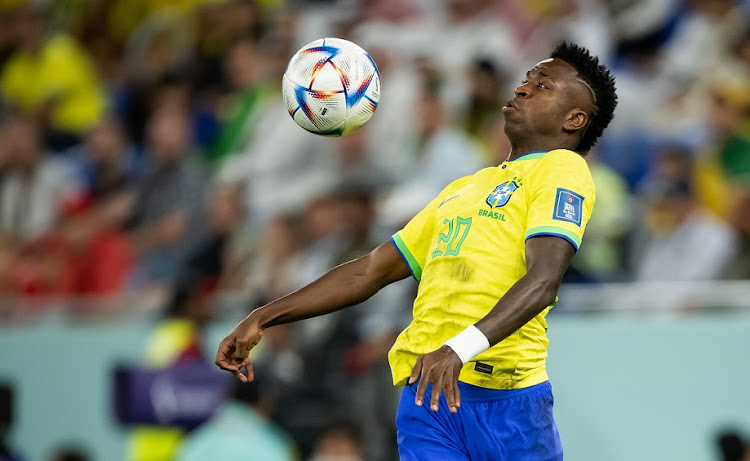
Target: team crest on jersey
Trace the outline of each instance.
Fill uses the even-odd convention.
[[[498,208],[506,205],[510,199],[514,191],[515,191],[521,186],[514,180],[510,180],[498,185],[491,194],[487,197],[486,202],[491,208]]]

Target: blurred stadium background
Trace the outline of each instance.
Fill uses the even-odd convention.
[[[586,45],[615,71],[620,100],[614,121],[588,159],[598,191],[597,208],[550,319],[550,375],[557,397],[556,414],[568,459],[579,461],[681,460],[742,460],[750,425],[750,3],[727,0],[307,0],[74,0],[0,2],[0,460],[113,460],[224,459],[221,450],[201,458],[199,446],[221,438],[216,426],[190,431],[214,411],[245,445],[247,459],[285,459],[284,452],[303,460],[395,460],[393,420],[398,390],[391,387],[385,355],[397,332],[408,323],[416,285],[410,280],[391,286],[361,306],[334,315],[269,330],[257,354],[259,384],[239,391],[212,366],[216,343],[249,310],[310,281],[337,264],[360,255],[386,239],[453,178],[499,162],[508,150],[499,109],[527,70],[563,38]],[[280,80],[288,58],[303,44],[326,35],[347,38],[369,50],[380,68],[383,91],[379,109],[365,128],[340,140],[315,137],[294,125],[280,98]]]

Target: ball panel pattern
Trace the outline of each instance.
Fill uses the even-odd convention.
[[[363,49],[352,43],[341,39],[327,38],[312,42],[304,47],[293,56],[288,65],[282,80],[284,98],[289,114],[303,128],[313,133],[328,136],[337,136],[350,133],[365,124],[376,110],[380,95],[380,83],[378,70],[373,60]]]

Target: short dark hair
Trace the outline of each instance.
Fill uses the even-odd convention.
[[[581,154],[587,153],[595,144],[613,118],[615,108],[618,100],[615,85],[615,79],[604,65],[600,64],[598,57],[592,56],[586,48],[563,41],[552,51],[551,58],[559,59],[571,65],[578,73],[579,77],[589,85],[593,91],[596,100],[594,113],[590,117],[590,122],[576,149]]]

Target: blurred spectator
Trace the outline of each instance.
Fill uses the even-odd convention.
[[[172,292],[171,298],[165,312],[166,318],[156,330],[151,340],[147,343],[146,354],[146,365],[154,367],[163,367],[177,365],[194,361],[205,361],[203,346],[203,328],[214,318],[212,302],[216,287],[216,279],[215,274],[206,269],[200,271],[193,268],[187,268]]]
[[[400,56],[396,51],[389,48],[391,36],[378,31],[359,30],[354,33],[360,38],[354,40],[366,49],[377,65],[381,81],[381,88],[385,89],[381,95],[376,112],[364,128],[359,130],[366,139],[365,149],[368,153],[368,161],[373,166],[387,171],[390,176],[398,176],[400,167],[399,156],[411,133],[415,130],[416,120],[412,115],[419,96],[419,77],[412,62]],[[348,138],[351,134],[343,138]]]
[[[130,142],[121,122],[114,118],[106,118],[87,134],[83,143],[71,149],[70,156],[75,163],[82,187],[97,203],[102,221],[114,228],[124,228],[134,208],[135,190],[143,175],[146,161],[142,150]]]
[[[338,255],[334,259],[334,265],[342,264],[365,255],[381,242],[376,241],[372,234],[376,217],[375,200],[375,189],[363,182],[353,182],[351,183],[344,183],[334,191],[335,200],[338,202],[344,231],[348,237],[337,251]]]
[[[372,368],[372,364],[384,357],[395,336],[392,332],[393,324],[401,317],[392,315],[403,306],[399,297],[388,297],[384,291],[356,308],[335,313],[323,319],[316,318],[299,325],[275,327],[269,331],[268,340],[258,359],[287,390],[284,394],[296,397],[284,399],[285,407],[295,406],[278,417],[294,436],[305,454],[311,449],[312,437],[333,415],[354,416],[355,409],[351,406],[352,374],[359,375]],[[296,267],[298,274],[313,277],[315,273],[326,270],[341,262],[361,256],[375,245],[372,234],[374,215],[374,197],[368,186],[344,185],[313,200],[308,209],[308,216],[300,230],[306,230],[313,242],[297,257],[293,256],[294,248],[299,247],[300,233],[291,233],[294,228],[291,220],[277,221],[279,226],[270,242],[280,242],[283,235],[287,235],[290,245],[277,245],[288,254],[289,267]],[[347,359],[360,337],[367,342]],[[374,433],[373,443],[391,443]],[[379,399],[393,389],[390,383],[385,391],[379,387]],[[283,279],[282,274],[271,282],[277,286]],[[362,324],[361,316],[371,319],[365,328]],[[386,413],[390,406],[380,406]],[[371,328],[369,332],[359,335],[366,328]],[[327,407],[321,414],[323,401]],[[373,373],[383,371],[379,366]]]
[[[480,160],[480,155],[471,139],[452,126],[447,116],[445,107],[437,88],[438,82],[432,77],[427,77],[426,85],[415,109],[417,121],[417,129],[402,155],[401,188],[418,187],[434,197],[448,184],[462,176],[473,174],[483,166]],[[397,196],[404,193],[398,189],[393,194]]]
[[[463,105],[467,96],[466,75],[473,61],[477,59],[486,59],[514,69],[518,66],[525,67],[527,63],[522,63],[521,48],[514,24],[507,23],[504,17],[496,13],[490,0],[448,0],[443,8],[427,8],[423,20],[413,22],[411,27],[398,30],[400,40],[393,40],[393,44],[412,56],[426,57],[435,60],[445,75],[446,85],[443,91],[446,107],[451,111]]]
[[[735,66],[742,66],[746,69],[750,68],[750,24],[745,23],[744,26],[744,30],[739,34],[730,51]]]
[[[186,268],[172,292],[165,314],[165,319],[157,325],[146,344],[145,365],[156,368],[163,368],[207,360],[204,348],[204,328],[213,318],[213,300],[217,280],[209,274],[204,276],[200,271]],[[158,426],[141,426],[134,430],[129,443],[127,459],[135,461],[148,460],[173,460],[185,435],[182,429]]]
[[[88,461],[91,459],[86,450],[76,445],[69,446],[64,446],[57,449],[53,451],[49,458],[49,461]]]
[[[308,461],[363,461],[363,457],[360,434],[355,425],[344,423],[332,425],[324,430],[317,439],[313,453]]]
[[[189,19],[189,14],[202,3],[206,3],[206,0],[111,0],[106,2],[111,4],[106,15],[100,18],[104,23],[110,35],[117,41],[124,41],[137,30],[140,25],[149,21],[154,21],[153,17],[166,16],[178,16],[182,19]]]
[[[665,78],[674,79],[677,85],[699,78],[702,74],[718,67],[724,58],[724,54],[744,28],[746,18],[735,0],[693,0],[687,3],[689,7],[687,14],[676,26],[674,33],[664,47],[663,71]]]
[[[632,53],[640,53],[644,50],[651,49],[658,49],[671,34],[681,13],[683,2],[679,0],[643,0],[639,1],[618,0],[605,3],[609,13],[610,29],[617,44],[619,56],[627,57]]]
[[[314,136],[299,128],[290,118],[285,104],[279,92],[280,88],[279,82],[288,61],[299,45],[295,43],[297,28],[296,11],[282,8],[269,15],[263,39],[254,48],[255,55],[260,57],[264,65],[251,68],[250,64],[257,64],[258,58],[241,66],[227,66],[224,72],[232,72],[238,77],[254,75],[262,78],[256,83],[257,91],[274,91],[268,94],[262,107],[253,108],[252,119],[245,119],[242,126],[251,130],[241,134],[245,142],[237,145],[241,149],[238,155],[227,156],[220,166],[219,178],[224,181],[242,181],[247,183],[248,202],[252,214],[251,221],[261,227],[266,226],[271,218],[279,213],[295,212],[299,211],[301,197],[309,197],[330,186],[334,180],[333,173],[329,171],[331,146],[335,140]],[[243,40],[235,51],[242,51],[233,58],[238,58],[251,50]]]
[[[32,257],[44,263],[40,265],[36,290],[31,289],[28,285],[23,288],[26,293],[30,290],[48,294],[62,294],[75,296],[112,294],[124,291],[135,258],[134,251],[128,238],[121,232],[103,222],[102,218],[91,197],[85,194],[77,193],[65,197],[62,203],[62,215],[59,224],[55,230],[41,237],[32,247]]]
[[[717,84],[713,93],[715,109],[712,113],[712,126],[716,134],[715,148],[718,152],[719,161],[724,174],[730,182],[740,182],[747,183],[750,179],[750,129],[750,66],[748,68],[744,78],[729,81],[725,81],[724,85]]]
[[[614,39],[608,19],[607,2],[602,2],[595,0],[565,0],[561,1],[548,2],[549,11],[545,15],[547,20],[540,22],[539,26],[549,37],[549,47],[561,40],[567,40],[581,45],[590,50],[592,54],[599,57],[600,62],[610,65],[613,59],[614,47]]]
[[[379,460],[392,459],[395,455],[395,434],[389,423],[394,420],[399,390],[393,386],[388,372],[387,355],[397,335],[411,321],[411,305],[415,292],[415,284],[406,282],[386,286],[369,299],[354,307],[338,313],[330,338],[321,349],[325,353],[313,363],[323,363],[314,367],[324,370],[319,379],[327,383],[328,391],[341,399],[349,415],[369,436],[361,443],[365,459]],[[332,265],[337,265],[365,255],[385,239],[375,233],[376,207],[376,190],[364,184],[352,183],[340,186],[335,192],[347,238],[343,240]],[[306,357],[315,356],[307,351]],[[345,386],[341,383],[352,383]]]
[[[191,143],[196,142],[196,115],[194,111],[194,83],[188,74],[169,74],[162,77],[158,81],[143,87],[135,86],[131,88],[132,93],[129,102],[130,106],[125,119],[128,132],[135,143],[147,147],[150,141],[148,131],[150,122],[155,113],[175,111],[184,113],[191,132]]]
[[[19,118],[11,120],[2,129],[3,152],[7,157],[7,172],[0,180],[0,226],[20,243],[27,243],[49,230],[56,220],[59,200],[75,187],[74,169],[62,159],[54,159],[46,158],[38,126],[32,120]]]
[[[691,184],[685,179],[662,177],[647,185],[645,194],[648,202],[645,216],[648,238],[642,255],[636,259],[639,263],[636,272],[636,281],[677,281],[710,280],[719,278],[738,248],[737,238],[732,229],[716,218],[708,214],[697,206]]]
[[[151,9],[152,14],[144,17],[142,22],[135,28],[129,37],[126,46],[124,59],[130,74],[130,79],[138,88],[147,88],[159,82],[168,76],[185,75],[189,71],[192,58],[192,33],[187,11],[176,8],[166,8],[159,2],[144,2],[153,4],[144,6]]]
[[[146,364],[155,367],[165,367],[205,360],[204,339],[204,327],[214,318],[214,296],[224,269],[227,246],[232,233],[243,218],[241,202],[238,202],[239,192],[233,185],[222,185],[215,189],[206,219],[207,234],[180,259],[180,266],[176,273],[170,301],[166,312],[167,318],[155,331],[147,346]],[[181,429],[158,427],[142,427],[134,431],[129,450],[129,459],[171,460],[178,450],[184,435]]]
[[[255,136],[263,135],[258,130],[257,123],[267,106],[267,99],[274,94],[270,87],[269,82],[264,80],[262,52],[254,43],[246,39],[234,44],[230,49],[225,60],[225,74],[232,92],[228,95],[220,134],[212,153],[212,159],[219,160],[228,155],[242,152]]]
[[[241,228],[244,223],[245,211],[243,199],[243,188],[237,184],[216,184],[213,189],[209,202],[205,219],[206,225],[206,233],[186,260],[177,277],[177,285],[191,284],[197,281],[211,282],[219,288],[226,288],[222,283],[236,275],[228,272],[242,269],[237,267],[242,262],[231,259],[242,255],[235,255],[234,252],[243,251],[244,242],[240,233]]]
[[[721,78],[712,83],[709,89],[709,98],[710,110],[706,126],[710,134],[710,139],[706,146],[700,151],[696,161],[695,178],[700,200],[708,209],[724,219],[730,219],[729,208],[732,201],[731,193],[732,183],[743,182],[750,177],[750,164],[747,153],[750,152],[750,123],[750,81],[735,75]]]
[[[693,179],[695,175],[691,152],[673,145],[663,149],[652,169],[652,176],[645,182],[641,192],[646,202],[642,213],[644,237],[642,241],[635,240],[630,260],[635,263],[634,270],[635,279],[639,281],[680,281],[715,280],[722,276],[739,248],[740,242],[735,231],[702,207],[697,199]],[[663,299],[661,303],[665,308],[684,301],[679,299],[685,294],[675,290],[670,294],[671,300]]]
[[[616,73],[617,82],[618,106],[609,132],[597,146],[602,162],[609,166],[625,180],[629,187],[633,188],[648,175],[648,170],[657,149],[656,128],[653,122],[654,115],[665,105],[670,82],[660,80],[658,68],[659,56],[657,47],[642,50],[640,54],[625,63]]]
[[[373,151],[367,141],[371,133],[370,126],[366,125],[358,130],[343,137],[331,146],[331,163],[330,168],[334,173],[337,183],[361,184],[363,188],[369,187],[382,189],[393,184],[394,180],[393,175],[388,172],[381,161],[379,151]]]
[[[293,443],[286,434],[269,419],[275,409],[277,392],[270,386],[265,385],[264,372],[256,369],[255,379],[248,383],[235,382],[230,399],[219,407],[214,418],[197,429],[183,444],[176,459],[178,461],[201,461],[211,459],[226,461],[252,460],[263,461],[291,461],[296,459]]]
[[[748,80],[748,70],[733,66],[730,50],[747,21],[734,0],[697,0],[688,3],[689,8],[686,15],[676,24],[674,33],[661,50],[655,70],[660,99],[656,109],[646,121],[652,132],[658,138],[681,142],[694,147],[699,147],[711,141],[711,116],[715,113],[706,110],[706,105],[711,105],[714,91],[718,88],[734,86],[737,81]]]
[[[247,286],[249,290],[258,293],[261,305],[271,301],[296,289],[295,272],[298,262],[299,254],[304,246],[304,242],[299,238],[303,233],[303,226],[295,214],[274,216],[265,228],[257,246],[258,250],[249,262]]]
[[[300,452],[304,454],[310,452],[314,436],[318,431],[322,421],[326,421],[329,416],[338,410],[331,407],[331,403],[325,395],[321,394],[319,385],[309,380],[307,372],[310,367],[305,361],[293,325],[285,324],[269,328],[264,335],[265,344],[261,347],[255,360],[254,367],[260,367],[265,378],[273,388],[278,399],[272,418],[292,436]]]
[[[739,249],[733,254],[731,259],[723,274],[725,278],[737,280],[741,279],[746,280],[750,279],[750,190],[746,184],[744,187],[740,186],[732,190],[732,196],[730,212],[730,223],[738,234],[740,240]]]
[[[311,135],[297,126],[291,119],[280,97],[274,97],[266,110],[261,114],[257,124],[256,131],[259,135],[253,138],[240,155],[228,156],[222,164],[218,176],[221,181],[239,181],[246,182],[249,207],[252,213],[251,221],[262,227],[266,226],[273,217],[280,213],[297,213],[301,205],[322,190],[329,188],[335,181],[335,174],[329,167],[333,140]]]
[[[337,252],[343,245],[347,245],[345,230],[338,201],[332,186],[320,189],[317,194],[311,195],[308,202],[299,204],[303,207],[304,234],[307,239],[307,244],[301,254],[301,259],[296,270],[297,278],[295,282],[300,287],[304,286],[322,275],[333,267]]]
[[[483,164],[490,165],[496,165],[505,160],[505,156],[510,150],[510,144],[505,137],[499,138],[496,133],[503,124],[502,112],[498,108],[504,106],[503,91],[505,84],[501,69],[497,68],[496,64],[486,59],[482,59],[474,62],[470,70],[469,77],[470,84],[468,104],[463,117],[463,129],[478,142],[482,149],[483,159]],[[498,139],[505,139],[504,143],[500,145],[497,143]]]
[[[571,263],[571,269],[566,275],[566,281],[612,281],[623,275],[626,262],[626,253],[624,247],[631,226],[634,210],[627,185],[620,176],[598,159],[597,153],[594,149],[586,157],[596,190],[595,211],[587,225],[585,243],[581,247]],[[576,272],[581,279],[571,280],[571,272]]]
[[[148,123],[148,150],[150,162],[144,177],[137,189],[137,197],[132,223],[135,227],[137,241],[143,253],[143,261],[147,281],[164,282],[172,279],[185,256],[194,246],[204,230],[201,217],[203,212],[205,180],[201,171],[191,157],[191,135],[186,113],[175,106],[157,110]]]
[[[85,51],[69,36],[63,32],[50,33],[43,9],[35,5],[20,9],[15,17],[18,45],[17,49],[7,61],[0,72],[0,85],[4,98],[26,114],[35,117],[48,131],[48,144],[54,149],[61,149],[77,143],[86,131],[98,122],[106,109],[107,100],[96,70]]]
[[[255,40],[260,39],[262,12],[260,5],[254,1],[232,0],[221,2],[202,2],[194,12],[196,22],[195,45],[197,56],[196,70],[197,74],[197,86],[201,92],[211,92],[220,90],[225,81],[222,64],[228,51],[233,45],[246,39]]]
[[[295,289],[299,289],[324,274],[335,265],[337,253],[342,246],[347,244],[345,231],[341,217],[341,210],[334,194],[327,190],[312,198],[304,211],[304,227],[307,243],[300,253],[294,275]],[[319,374],[321,381],[325,375],[325,364],[330,364],[332,356],[323,350],[328,341],[335,340],[336,324],[344,312],[335,312],[330,315],[312,318],[307,321],[294,326],[297,334],[297,344],[306,355],[305,362],[310,373]]]
[[[112,118],[105,118],[88,132],[82,144],[73,149],[74,156],[79,165],[82,185],[89,194],[96,199],[105,197],[131,189],[137,184],[143,171],[144,161],[142,152],[130,143],[123,126],[119,120]]]

